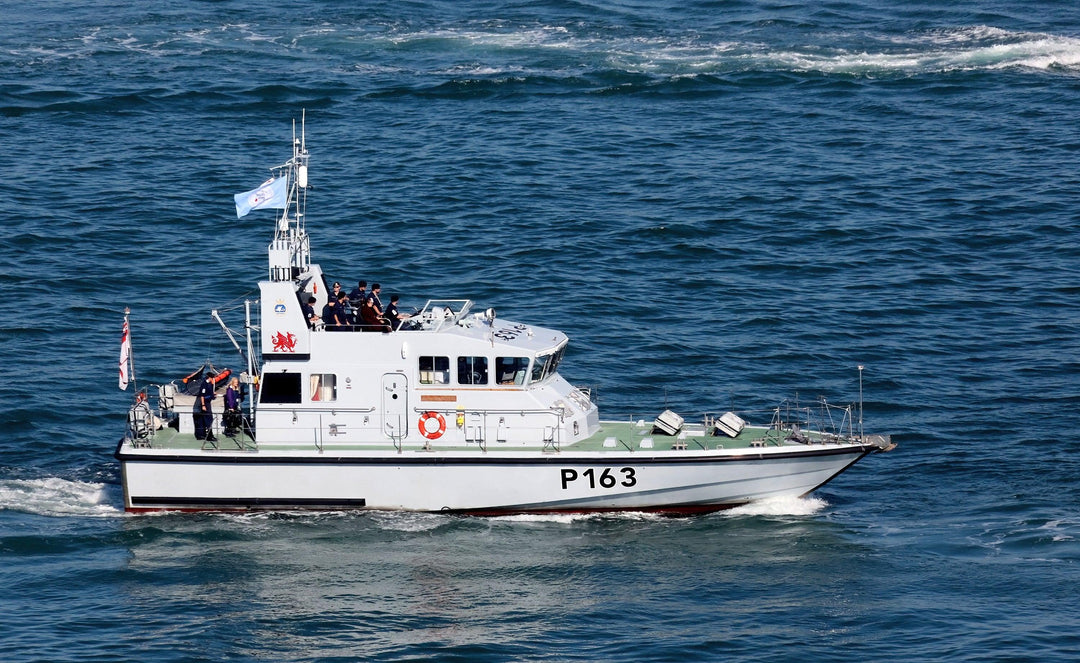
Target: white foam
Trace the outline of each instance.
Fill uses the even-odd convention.
[[[1048,531],[1053,542],[1070,542],[1076,540],[1070,530],[1075,529],[1075,524],[1071,523],[1067,523],[1060,520],[1049,520],[1037,529],[1041,530]]]
[[[64,480],[56,477],[38,479],[18,479],[0,480],[0,509],[49,516],[81,516],[104,517],[122,515],[123,511],[113,504],[113,500],[109,495],[109,488],[106,484]]]
[[[662,514],[649,512],[629,511],[598,511],[600,512],[577,513],[546,513],[512,514],[501,516],[494,516],[489,519],[495,522],[528,523],[549,523],[568,524],[598,520],[656,521],[665,521],[669,518]]]
[[[889,73],[913,74],[984,69],[1023,68],[1074,68],[1080,65],[1080,39],[1049,34],[1011,31],[990,26],[978,25],[945,30],[938,30],[882,40],[900,48],[850,50],[842,47],[828,48],[772,50],[768,44],[699,41],[695,38],[649,38],[607,39],[573,36],[564,28],[548,27],[513,31],[442,30],[394,35],[389,40],[397,44],[435,40],[456,41],[473,47],[511,49],[554,49],[572,51],[603,58],[612,66],[629,71],[674,76],[715,71],[755,69],[774,69],[835,74],[871,75]],[[503,73],[500,69],[481,62],[474,74]]]
[[[381,529],[402,532],[422,532],[434,530],[447,523],[448,519],[447,515],[418,512],[399,511],[377,511],[372,513],[373,518]]]
[[[1017,32],[981,25],[905,36],[890,42],[906,47],[901,52],[883,51],[847,52],[841,49],[831,53],[778,52],[774,53],[764,52],[754,55],[753,59],[761,61],[775,60],[778,64],[798,70],[831,73],[924,73],[986,69],[1025,68],[1048,69],[1054,67],[1072,68],[1080,65],[1080,39],[1039,33]]]
[[[722,512],[722,516],[731,517],[760,516],[807,516],[815,514],[829,505],[824,499],[817,497],[791,497],[775,497],[758,501]]]
[[[897,43],[929,43],[947,45],[969,43],[975,41],[981,41],[993,39],[1005,39],[1017,37],[1022,34],[999,28],[981,25],[952,28],[938,29],[922,33],[910,34],[895,38],[893,41]]]

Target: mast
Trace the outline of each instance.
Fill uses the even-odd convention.
[[[863,375],[864,365],[859,364],[857,368],[859,372],[859,438],[862,439],[864,435],[863,424]]]
[[[308,186],[308,157],[304,124],[306,112],[302,117],[300,138],[297,138],[295,120],[293,124],[293,156],[289,161],[272,169],[279,176],[288,176],[288,200],[276,222],[274,236],[268,248],[269,268],[269,280],[274,281],[294,280],[298,275],[308,270],[310,263],[310,246],[305,227],[306,195]]]
[[[254,349],[252,340],[251,307],[251,301],[245,298],[245,324],[247,347],[247,383],[254,384],[256,389],[259,387],[259,374],[256,373],[256,369],[254,357]],[[255,418],[254,406],[256,399],[256,394],[253,392],[249,394],[248,403],[248,409],[249,421],[254,422]]]

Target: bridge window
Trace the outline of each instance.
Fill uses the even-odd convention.
[[[419,368],[419,380],[421,384],[448,384],[450,380],[449,358],[436,356],[418,356]]]
[[[311,400],[322,402],[336,401],[336,375],[332,374],[310,374],[310,386]]]
[[[543,378],[545,374],[544,370],[548,362],[551,358],[551,355],[542,355],[536,357],[533,363],[531,375],[530,379],[532,383],[538,382]]]
[[[550,355],[537,356],[534,362],[532,371],[531,382],[537,382],[555,373],[560,362],[561,362],[565,348],[565,345]]]
[[[297,373],[265,373],[263,377],[260,392],[260,403],[301,403],[301,375]]]
[[[458,381],[459,384],[488,384],[488,357],[458,357],[457,361]]]
[[[524,385],[528,373],[529,363],[529,357],[498,357],[496,371],[497,379],[499,384],[508,385]]]

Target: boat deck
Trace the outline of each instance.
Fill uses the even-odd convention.
[[[389,439],[378,443],[352,443],[335,441],[319,447],[311,443],[287,445],[277,444],[261,446],[247,434],[230,437],[218,433],[216,442],[205,442],[171,427],[165,427],[138,441],[135,447],[159,450],[222,452],[241,452],[276,451],[324,453],[328,451],[429,451],[446,452],[489,451],[534,453],[541,451],[553,453],[573,452],[682,451],[706,451],[817,444],[832,442],[850,442],[816,432],[796,431],[757,426],[747,426],[735,437],[714,433],[701,424],[688,424],[675,436],[653,429],[652,422],[624,422],[602,421],[600,430],[592,436],[571,443],[526,445],[488,441],[484,446],[474,443],[461,445],[433,442],[425,447],[425,440],[407,439],[400,445]]]

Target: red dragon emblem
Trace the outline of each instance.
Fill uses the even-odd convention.
[[[293,333],[284,334],[278,331],[272,339],[273,347],[274,352],[295,352],[297,338]]]

